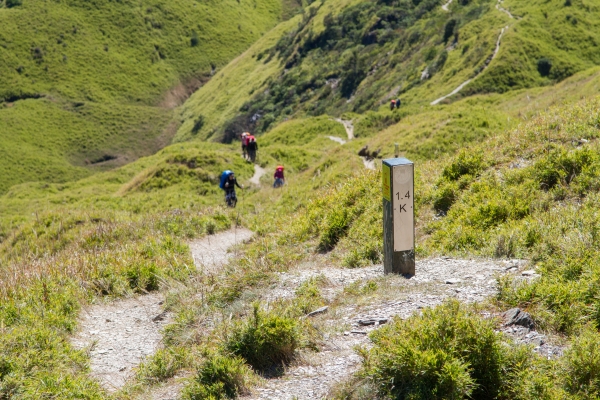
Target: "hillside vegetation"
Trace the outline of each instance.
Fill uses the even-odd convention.
[[[183,375],[182,399],[237,398],[266,379],[283,375],[291,362],[323,349],[327,335],[340,333],[344,310],[374,305],[390,296],[390,275],[344,284],[332,301],[324,274],[305,279],[280,298],[272,293],[282,275],[306,264],[322,271],[341,267],[362,271],[382,262],[381,170],[367,170],[357,153],[365,144],[387,158],[397,142],[403,154],[416,161],[416,260],[439,256],[526,260],[537,277],[527,280],[507,274],[497,278],[497,296],[470,306],[453,300],[402,320],[396,317],[370,335],[372,346],[355,349],[362,361],[357,372],[331,390],[329,397],[344,399],[592,399],[600,397],[600,344],[598,220],[600,181],[600,72],[595,45],[600,8],[586,0],[513,1],[455,0],[446,12],[439,1],[370,0],[284,1],[201,1],[147,2],[5,0],[1,9],[0,66],[9,78],[1,82],[0,143],[0,233],[0,399],[142,399],[155,387]],[[142,363],[126,386],[110,395],[90,374],[90,352],[74,349],[70,342],[83,306],[158,291],[165,294],[164,308],[174,319],[163,331],[163,347]],[[196,269],[188,241],[243,225],[256,233],[223,268],[210,274]],[[499,313],[513,306],[530,312],[538,330],[563,349],[555,358],[544,357],[500,332]],[[242,159],[238,142],[230,143],[244,128],[260,134],[257,165],[268,170],[258,185],[248,183],[256,167]],[[236,210],[225,208],[217,180],[224,169],[233,169],[242,185]],[[279,163],[286,167],[286,186],[273,190],[271,174]],[[463,91],[433,107],[429,104],[476,74]],[[305,318],[306,314],[326,305],[331,308],[322,318]],[[389,110],[388,100],[400,95],[404,103],[399,110]],[[201,82],[203,86],[179,109],[173,109]],[[490,59],[503,27],[502,45],[494,60]],[[354,139],[350,139],[342,120],[353,126]],[[19,18],[32,22],[18,27]]]
[[[126,164],[141,156],[150,155],[170,143],[178,124],[170,111],[209,78],[212,71],[223,66],[252,43],[280,20],[282,5],[279,0],[236,0],[198,2],[194,0],[160,1],[86,1],[50,2],[38,0],[0,2],[0,72],[0,194],[16,183],[31,181],[65,182],[87,176],[96,171]]]
[[[242,129],[263,133],[279,121],[304,115],[341,115],[345,112],[363,113],[370,110],[385,109],[392,98],[401,97],[404,105],[408,105],[407,114],[429,112],[420,108],[439,97],[449,93],[467,79],[475,79],[449,101],[479,93],[508,93],[504,98],[508,103],[515,90],[550,85],[598,64],[597,52],[593,51],[598,41],[596,26],[600,9],[588,2],[575,1],[566,3],[561,1],[519,3],[478,0],[451,3],[448,12],[443,10],[439,1],[372,1],[358,2],[337,0],[315,3],[301,15],[279,27],[279,35],[260,40],[204,88],[195,93],[183,109],[184,121],[175,140],[204,139],[210,137],[228,142]],[[504,29],[498,54],[491,60],[502,29]],[[231,91],[221,90],[231,82],[236,82]],[[204,121],[200,127],[194,123],[199,120]],[[223,104],[217,110],[213,104]]]

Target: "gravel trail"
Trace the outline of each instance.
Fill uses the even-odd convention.
[[[333,141],[334,141],[342,145],[346,143],[347,142],[343,139],[335,136],[328,136],[326,137]]]
[[[250,178],[249,182],[255,185],[260,186],[260,178],[264,175],[266,174],[266,170],[259,165],[258,164],[254,164],[254,170],[255,172],[252,178]]]
[[[199,239],[189,243],[190,248],[194,262],[197,268],[202,270],[208,274],[217,270],[227,262],[229,258],[235,256],[236,252],[235,246],[240,244],[250,239],[254,233],[249,230],[244,228],[232,228],[230,230],[212,235],[208,235]]]
[[[447,98],[453,96],[459,92],[474,79],[475,79],[486,70],[498,53],[500,49],[501,39],[503,35],[508,28],[507,26],[502,28],[497,40],[495,49],[492,55],[485,62],[485,66],[477,75],[472,78],[467,80],[459,85],[458,87],[448,94],[437,99],[431,102],[430,105],[436,105]]]
[[[122,387],[134,376],[136,367],[148,356],[152,355],[161,346],[162,338],[161,330],[170,320],[170,315],[162,309],[164,297],[160,292],[111,302],[92,305],[87,307],[82,311],[79,323],[79,331],[73,336],[71,341],[74,347],[80,349],[88,349],[91,367],[91,376],[97,379],[108,392],[114,392]],[[195,264],[199,269],[210,272],[224,265],[230,257],[236,254],[227,250],[249,239],[253,233],[245,228],[234,228],[227,231],[204,237],[189,243]],[[178,380],[149,392],[148,398],[159,400],[177,398],[182,385]]]
[[[348,140],[350,140],[354,139],[354,128],[353,124],[351,120],[344,120],[339,118],[335,118],[335,120],[343,125],[345,129],[347,134]]]
[[[324,333],[324,343],[319,353],[303,352],[297,361],[288,368],[282,377],[266,380],[265,384],[243,399],[325,399],[335,385],[348,378],[359,369],[361,360],[354,350],[356,345],[371,346],[367,334],[393,318],[406,318],[426,307],[435,306],[450,298],[455,298],[468,303],[479,302],[496,293],[496,276],[509,273],[518,274],[527,263],[521,260],[500,261],[496,260],[471,260],[444,258],[417,260],[415,276],[409,279],[393,275],[383,276],[383,266],[379,265],[357,269],[325,268],[321,269],[309,264],[287,272],[279,274],[279,283],[269,291],[268,299],[292,297],[297,287],[311,277],[323,276],[327,283],[322,290],[324,297],[332,302],[332,307],[323,314],[315,317]],[[363,304],[344,304],[343,288],[357,281],[365,281],[372,279],[386,287],[382,294]]]
[[[80,322],[80,330],[72,339],[72,344],[77,348],[81,349],[85,348],[89,349],[91,365],[91,376],[99,380],[103,387],[110,392],[118,390],[134,375],[134,370],[144,358],[154,353],[158,348],[162,339],[161,328],[169,322],[169,317],[162,310],[163,295],[159,294],[149,294],[105,304],[94,305],[84,309]]]

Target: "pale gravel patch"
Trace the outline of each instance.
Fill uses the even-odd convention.
[[[162,340],[161,329],[170,322],[170,315],[162,310],[164,295],[160,293],[154,293],[111,302],[91,305],[82,310],[79,322],[79,331],[70,339],[76,349],[89,349],[91,376],[99,381],[108,392],[113,392],[121,388],[134,377],[136,367],[147,357],[152,355],[160,348]],[[196,266],[200,269],[210,272],[224,265],[236,252],[229,249],[250,239],[253,233],[245,228],[234,228],[227,231],[201,238],[190,243],[190,247]],[[178,397],[183,384],[177,380],[172,381],[151,391],[146,398],[164,400]]]
[[[252,178],[250,178],[249,182],[255,185],[260,186],[260,180],[262,176],[266,174],[266,170],[259,165],[258,164],[254,164],[254,170],[255,172]]]
[[[376,166],[375,161],[374,159],[365,157],[361,157],[363,161],[363,163],[366,169],[371,170],[376,170]]]
[[[340,144],[341,145],[343,145],[347,142],[343,139],[335,136],[327,136],[327,138],[331,140]]]
[[[344,127],[346,131],[348,139],[349,140],[355,139],[354,138],[354,129],[353,122],[350,120],[345,120],[338,118],[333,119],[337,122],[341,123]]]
[[[448,0],[446,3],[441,6],[442,10],[447,11],[445,12],[449,12],[449,8],[448,8],[450,4],[451,4],[453,0]]]
[[[189,245],[195,265],[199,270],[203,270],[206,273],[211,273],[216,271],[221,267],[225,265],[230,258],[236,255],[238,245],[247,241],[252,237],[253,232],[245,228],[239,227],[212,235],[208,235],[197,240],[190,242]]]
[[[335,385],[347,379],[360,368],[361,360],[354,350],[355,346],[371,346],[367,333],[379,327],[379,325],[363,326],[358,321],[371,319],[382,320],[396,318],[407,318],[425,308],[438,305],[450,298],[455,298],[467,303],[480,302],[497,292],[495,277],[502,274],[519,272],[527,264],[524,260],[476,260],[454,259],[445,257],[417,261],[415,277],[408,279],[393,275],[384,276],[382,265],[356,269],[324,268],[320,269],[308,264],[295,270],[279,274],[279,283],[269,291],[268,300],[292,297],[297,287],[308,279],[322,275],[327,281],[322,291],[324,296],[330,300],[337,296],[343,304],[343,288],[355,282],[376,279],[379,284],[387,284],[384,300],[376,298],[364,305],[342,305],[317,317],[324,325],[324,345],[318,354],[303,353],[298,362],[288,368],[282,377],[267,380],[262,386],[253,390],[253,394],[243,399],[325,399]],[[455,284],[446,284],[451,278]]]
[[[161,328],[169,322],[168,316],[162,313],[162,306],[163,296],[159,294],[150,294],[113,302],[108,304],[98,304],[85,308],[80,319],[80,330],[72,339],[73,347],[80,349],[89,348],[91,376],[97,379],[107,391],[112,392],[117,390],[124,386],[126,382],[134,376],[135,368],[148,356],[153,354],[159,347],[162,339]]]

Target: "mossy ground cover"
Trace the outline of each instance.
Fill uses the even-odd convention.
[[[192,0],[147,2],[72,1],[60,3],[30,0],[0,9],[0,68],[3,78],[0,84],[0,190],[3,194],[14,183],[34,181],[69,181],[88,175],[100,168],[113,168],[154,152],[170,143],[177,127],[171,109],[185,99],[188,91],[209,78],[211,70],[222,67],[278,22],[281,14],[281,2],[276,0],[253,1],[197,2]]]

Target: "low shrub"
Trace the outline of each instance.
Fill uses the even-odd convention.
[[[260,305],[255,303],[252,316],[248,319],[234,326],[224,346],[226,351],[241,357],[255,369],[264,371],[273,367],[278,367],[292,360],[300,340],[300,333],[295,319],[278,315],[274,312],[265,312],[260,309]]]
[[[426,309],[422,315],[417,315],[405,320],[395,320],[389,325],[374,332],[371,336],[375,346],[370,350],[363,353],[364,363],[361,375],[373,381],[380,395],[401,399],[492,399],[497,397],[502,390],[505,383],[504,372],[508,366],[506,351],[501,342],[501,335],[494,330],[493,321],[483,319],[455,300],[433,309]]]
[[[214,400],[226,398],[232,399],[245,392],[253,374],[242,358],[215,354],[208,357],[205,362],[201,364],[194,379],[191,384],[184,389],[182,396],[183,400],[197,400],[214,399]]]

